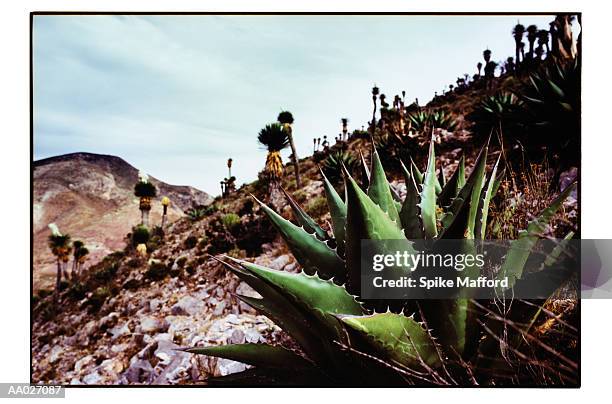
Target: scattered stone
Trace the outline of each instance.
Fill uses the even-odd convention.
[[[218,316],[222,315],[224,311],[227,304],[225,300],[223,300],[216,305],[214,310],[213,313],[214,316]]]
[[[240,372],[245,370],[250,367],[245,364],[227,359],[222,358],[217,361],[216,370],[219,376],[226,376],[226,375]]]
[[[229,343],[234,344],[240,344],[245,342],[245,334],[242,330],[238,329],[235,329],[232,333],[229,340]]]
[[[55,345],[51,350],[51,352],[49,356],[49,363],[53,364],[54,363],[61,359],[64,353],[64,350],[62,346],[58,345]]]
[[[202,301],[188,295],[181,298],[176,304],[172,306],[171,311],[172,315],[195,315],[202,311],[204,305]]]
[[[291,260],[290,256],[285,254],[278,257],[272,261],[270,262],[269,267],[272,269],[279,270],[283,270],[283,268],[291,262]]]
[[[146,316],[141,319],[140,326],[140,332],[154,334],[152,333],[165,332],[168,328],[168,324],[165,320],[161,320],[150,316]]]
[[[89,385],[95,385],[102,384],[103,380],[103,379],[99,372],[97,370],[83,377],[83,383]]]
[[[94,362],[94,360],[93,356],[89,355],[80,359],[75,363],[74,367],[74,371],[80,373],[82,369]]]
[[[123,375],[129,383],[147,383],[151,380],[151,376],[153,372],[153,368],[147,360],[139,359],[134,361],[133,361]]]

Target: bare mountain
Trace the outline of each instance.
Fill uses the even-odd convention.
[[[122,159],[115,156],[86,153],[74,153],[34,161],[33,188],[33,226],[34,246],[33,265],[35,289],[51,285],[55,269],[54,259],[46,245],[49,232],[47,224],[55,222],[63,233],[68,233],[75,239],[83,240],[91,252],[88,263],[92,264],[114,250],[124,248],[124,237],[140,219],[138,200],[133,194],[133,188],[138,178],[138,170]],[[168,218],[170,222],[184,215],[184,211],[193,205],[207,205],[212,199],[208,194],[189,186],[178,186],[170,185],[150,177],[151,182],[158,188],[158,202],[153,204],[150,218],[151,224],[161,223],[162,208],[159,199],[163,196],[169,197],[172,203],[168,211]]]

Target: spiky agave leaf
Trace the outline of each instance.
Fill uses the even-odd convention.
[[[262,202],[255,198],[263,210],[281,234],[298,262],[303,268],[305,272],[311,275],[317,273],[321,276],[327,279],[333,278],[344,279],[344,262],[340,257],[337,252],[328,245],[326,241],[320,240],[314,233],[310,234],[303,228],[295,225],[275,212]]]
[[[461,189],[465,184],[465,160],[464,156],[462,156],[455,171],[448,181],[445,184],[440,193],[438,197],[438,206],[448,206],[451,202],[458,194]]]
[[[421,191],[419,195],[420,199],[419,208],[424,230],[425,237],[431,239],[437,236],[436,194],[435,188],[436,180],[434,143],[432,139],[430,146],[426,171],[424,175],[423,183]]]
[[[297,274],[281,271],[277,271],[244,261],[234,260],[247,272],[271,286],[277,291],[298,311],[309,320],[310,326],[319,334],[320,343],[326,346],[328,354],[333,355],[330,348],[332,339],[343,341],[345,337],[335,315],[363,315],[366,311],[356,299],[343,287],[322,279],[315,275]]]
[[[254,366],[259,366],[275,368],[307,368],[312,367],[312,363],[297,353],[281,346],[276,346],[265,344],[245,343],[243,344],[233,344],[192,348],[184,349],[184,351],[190,353],[224,358]]]
[[[378,152],[374,150],[372,158],[372,173],[370,177],[370,184],[368,188],[368,197],[375,203],[385,212],[387,213],[390,219],[396,223],[398,227],[401,225],[395,202],[391,192],[389,183],[386,177]]]
[[[495,183],[497,179],[497,171],[501,156],[500,154],[495,164],[487,185],[482,192],[477,212],[475,226],[475,238],[478,239],[484,240],[487,224],[487,220],[490,201],[494,193]]]
[[[441,238],[449,239],[458,238],[474,238],[469,236],[473,233],[473,226],[470,232],[470,218],[473,214],[473,223],[475,223],[475,217],[479,201],[481,190],[485,175],[488,147],[486,144],[479,153],[473,169],[464,185],[448,207],[447,207],[441,220],[442,226]]]
[[[412,248],[395,222],[361,190],[352,177],[347,174],[346,186],[347,192],[347,215],[346,248],[345,255],[348,281],[347,288],[351,293],[357,293],[360,289],[361,276],[360,272],[361,260],[361,240],[406,240],[406,251],[412,251]],[[381,249],[387,248],[381,243]],[[389,251],[395,249],[389,247]]]
[[[423,238],[423,233],[421,221],[420,222],[418,211],[418,190],[411,167],[410,173],[402,161],[401,165],[405,179],[406,191],[406,195],[400,211],[400,217],[405,236],[409,239],[415,240]]]
[[[320,227],[299,205],[286,191],[282,186],[281,189],[287,200],[291,208],[296,219],[301,226],[310,234],[314,233],[320,240],[324,240],[328,239],[327,232]]]
[[[344,250],[345,232],[347,210],[346,205],[331,183],[329,181],[322,170],[321,172],[322,178],[328,206],[330,212],[333,232],[337,244],[340,251]]]
[[[439,359],[434,344],[426,330],[412,318],[403,315],[388,312],[366,316],[340,316],[341,322],[359,333],[363,338],[375,351],[393,361],[411,368],[421,368],[423,362],[428,366],[435,366],[439,364]]]
[[[534,220],[529,223],[527,229],[520,232],[517,240],[512,241],[510,248],[499,272],[497,275],[497,280],[508,276],[508,282],[509,288],[513,287],[516,280],[522,277],[525,265],[535,245],[544,232],[545,228],[561,206],[565,200],[576,187],[575,182],[566,187],[551,204],[540,213]]]

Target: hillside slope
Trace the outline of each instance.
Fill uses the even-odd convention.
[[[138,170],[119,157],[86,153],[75,153],[34,161],[33,190],[33,225],[34,249],[33,264],[35,289],[49,286],[55,270],[54,259],[46,245],[49,232],[46,226],[54,221],[64,233],[68,233],[75,239],[83,240],[91,252],[88,264],[92,264],[113,251],[124,247],[123,238],[140,219],[137,199],[133,194],[133,187],[138,177]],[[168,196],[172,202],[169,211],[169,220],[175,220],[184,215],[184,211],[193,205],[204,205],[213,200],[209,195],[192,187],[170,185],[153,178],[151,180],[157,187],[159,196]],[[161,219],[161,205],[154,206],[151,212],[151,223],[159,223]]]

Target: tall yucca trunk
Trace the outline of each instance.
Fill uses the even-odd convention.
[[[284,127],[287,132],[292,152],[292,161],[294,168],[296,180],[296,187],[301,189],[301,185],[299,169],[299,165],[296,148],[294,142],[292,134],[292,128],[291,124],[286,123]]]
[[[140,199],[141,221],[141,225],[148,227],[149,225],[149,214],[151,207],[151,198],[147,197],[141,197]]]
[[[163,209],[163,213],[162,217],[161,228],[164,229],[165,227],[167,216],[167,206],[164,206]]]
[[[56,301],[59,296],[59,294],[62,274],[61,260],[58,256],[57,262],[56,283],[54,294],[54,298]]]

